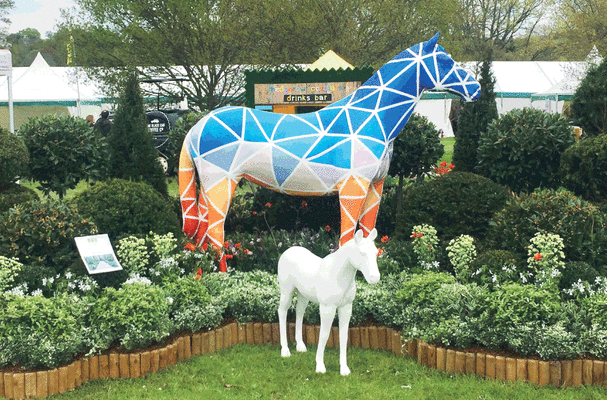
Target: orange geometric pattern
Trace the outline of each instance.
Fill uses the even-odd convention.
[[[350,175],[340,186],[339,191],[339,195],[341,218],[341,227],[340,246],[344,244],[348,241],[353,238],[369,189],[369,182],[360,176]]]
[[[360,229],[362,229],[365,237],[368,235],[375,226],[377,216],[379,209],[383,187],[384,179],[374,183],[366,198],[359,224]]]

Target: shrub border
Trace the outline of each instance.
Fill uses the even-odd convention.
[[[252,323],[240,324],[233,322],[222,327],[202,333],[188,334],[175,338],[163,348],[132,353],[112,353],[79,359],[66,366],[47,371],[0,373],[0,396],[9,399],[42,398],[72,390],[91,380],[110,378],[139,378],[197,355],[210,353],[242,343],[255,344],[280,344],[279,323]],[[558,361],[543,361],[532,359],[497,356],[480,352],[455,350],[430,345],[420,340],[404,342],[399,331],[384,326],[349,327],[348,346],[366,349],[385,350],[400,356],[408,355],[422,365],[450,373],[474,374],[490,379],[506,381],[526,381],[542,386],[550,384],[556,387],[564,387],[586,385],[607,385],[605,361],[583,359]],[[303,338],[306,344],[317,345],[320,325],[303,325]],[[338,347],[338,327],[332,327],[327,347]],[[288,341],[295,342],[295,323],[288,323]]]

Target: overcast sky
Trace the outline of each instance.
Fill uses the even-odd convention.
[[[41,34],[43,38],[46,38],[46,32],[54,30],[56,24],[60,18],[60,9],[66,9],[75,6],[74,0],[14,0],[15,8],[10,11],[8,17],[11,21],[8,33],[15,33],[27,28],[33,28],[38,30]]]

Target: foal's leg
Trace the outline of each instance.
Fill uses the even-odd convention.
[[[352,312],[352,302],[343,306],[338,309],[339,327],[340,360],[340,374],[345,376],[350,374],[350,370],[347,365],[347,356],[346,358],[347,350],[348,335],[349,323]]]
[[[281,287],[281,293],[279,306],[278,310],[281,352],[281,357],[288,357],[291,355],[289,350],[288,343],[286,323],[287,312],[290,305],[292,297],[293,287]]]
[[[303,341],[303,333],[302,335],[303,328],[302,326],[303,322],[303,318],[306,308],[308,304],[309,300],[300,293],[298,293],[297,303],[296,308],[296,328],[295,332],[296,340],[296,350],[299,352],[306,352],[307,350],[305,343]]]
[[[329,337],[333,320],[335,315],[336,307],[332,305],[326,305],[320,304],[320,315],[321,319],[319,339],[318,347],[316,357],[316,372],[325,373],[326,371],[324,360],[324,353],[327,341]]]

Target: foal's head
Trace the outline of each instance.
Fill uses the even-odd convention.
[[[374,243],[374,240],[377,236],[377,232],[374,228],[370,233],[368,237],[364,238],[362,229],[357,231],[353,239],[349,242],[352,249],[349,253],[349,259],[352,265],[361,272],[369,284],[376,284],[380,279],[380,274],[378,269],[377,260],[378,250]]]

